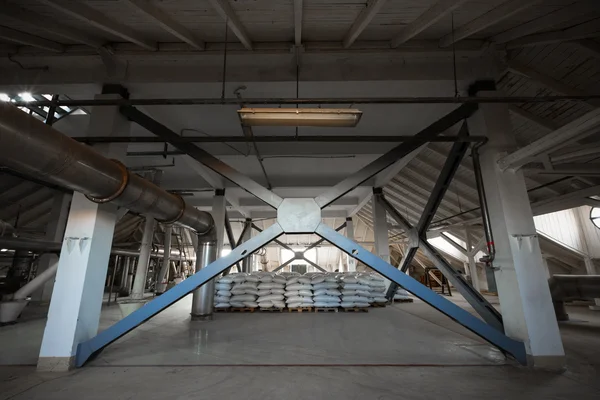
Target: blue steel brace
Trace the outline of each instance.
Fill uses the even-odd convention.
[[[278,223],[274,223],[271,227],[232,250],[230,254],[217,260],[205,267],[195,274],[132,313],[94,337],[78,345],[75,360],[75,365],[80,368],[91,356],[96,354],[104,348],[146,321],[167,308],[210,280],[220,273],[245,257],[259,249],[283,234],[283,230]]]
[[[511,339],[498,330],[441,296],[437,294],[406,274],[395,268],[353,241],[335,231],[323,223],[316,228],[316,234],[325,239],[349,255],[357,259],[407,290],[419,298],[503,351],[513,356],[521,365],[526,365],[526,355],[524,343]]]

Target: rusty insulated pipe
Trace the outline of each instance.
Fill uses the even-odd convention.
[[[139,214],[148,215],[163,223],[177,223],[195,230],[200,235],[212,236],[214,223],[211,215],[188,206],[181,197],[167,192],[149,181],[128,171],[124,165],[117,161],[109,160],[89,147],[81,144],[31,116],[26,114],[11,104],[0,103],[0,163],[23,174],[82,193],[92,201],[99,203],[110,202]]]

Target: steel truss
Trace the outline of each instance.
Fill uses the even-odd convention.
[[[510,338],[504,334],[501,326],[490,321],[486,323],[423,285],[322,222],[322,209],[430,140],[471,115],[477,108],[477,104],[469,103],[461,106],[416,135],[413,140],[401,144],[314,199],[284,199],[192,144],[179,142],[176,134],[156,121],[131,107],[121,107],[122,113],[221,175],[235,183],[277,210],[277,221],[258,235],[232,249],[231,253],[213,262],[190,277],[91,339],[78,345],[76,356],[76,365],[81,366],[91,357],[113,342],[215,277],[241,260],[284,234],[315,234],[407,290],[411,293],[516,359],[522,364],[526,363],[525,347],[523,343]],[[386,209],[394,218],[394,212],[400,216],[392,207]],[[407,233],[413,228],[405,225]],[[400,218],[397,223],[407,222]]]

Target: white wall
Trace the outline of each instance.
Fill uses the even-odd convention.
[[[537,231],[542,233],[560,243],[566,246],[583,253],[586,253],[585,239],[578,225],[579,222],[577,213],[579,209],[570,209],[556,212],[533,217],[535,225]]]

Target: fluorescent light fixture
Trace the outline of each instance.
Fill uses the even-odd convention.
[[[0,101],[9,102],[11,100],[9,96],[5,93],[0,93]]]
[[[310,108],[243,108],[237,111],[243,126],[304,126],[327,127],[355,127],[359,121],[362,115],[362,111],[355,109],[332,109]]]
[[[22,100],[28,102],[37,100],[30,94],[32,93],[26,92],[21,92],[23,93],[19,93],[19,96]]]

